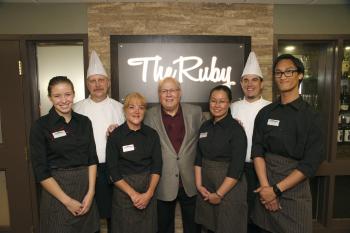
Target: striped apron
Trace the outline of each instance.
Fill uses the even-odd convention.
[[[148,205],[145,209],[142,210],[135,208],[129,196],[117,187],[114,187],[113,191],[112,208],[112,233],[155,233],[157,230],[157,208],[156,195],[153,196]],[[150,177],[151,176],[149,172],[145,173],[129,175],[122,178],[125,181],[139,193],[145,193],[149,187]]]
[[[215,232],[216,233],[246,233],[247,229],[247,214],[248,210],[246,198],[247,196],[247,185],[245,176],[243,175],[236,185],[227,193],[218,205],[211,205],[208,201],[204,201],[201,195],[197,195],[197,201],[196,205],[195,218],[196,223],[200,224],[207,229]],[[209,192],[213,193],[220,187],[227,174],[229,163],[227,162],[220,162],[203,159],[202,164],[202,183],[204,187],[206,187]]]
[[[42,192],[40,204],[40,233],[94,233],[99,230],[99,217],[97,207],[94,200],[89,210],[85,215],[79,216],[73,216],[64,205],[44,189],[42,189]],[[52,176],[60,186],[63,191],[69,196],[77,201],[82,202],[88,190],[89,181],[88,180],[88,167],[76,167],[78,168],[56,169],[51,171]]]
[[[284,192],[283,193],[279,200],[282,209],[276,212],[271,212],[265,209],[265,208],[257,198],[252,215],[253,222],[257,225],[266,230],[273,233],[312,233],[312,199],[308,179],[306,179],[294,187]],[[265,157],[266,167],[268,180],[271,185],[278,183],[286,177],[297,167],[299,161],[274,154],[267,153]]]

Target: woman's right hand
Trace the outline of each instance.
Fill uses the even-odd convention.
[[[135,191],[136,192],[134,192],[129,196],[134,205],[134,206],[138,204],[136,203],[140,203],[139,202],[141,198],[141,197],[140,193],[139,193]]]
[[[139,198],[138,202],[134,203],[134,206],[139,209],[141,209],[141,210],[146,208],[150,201],[153,195],[147,192],[140,194],[140,198]]]
[[[221,197],[217,195],[219,194],[215,193],[210,193],[208,197],[208,200],[210,204],[217,205],[221,203]]]
[[[70,198],[65,204],[65,207],[70,211],[73,216],[78,216],[81,211],[83,207],[83,205],[81,203],[74,199]]]
[[[199,186],[198,188],[197,186],[197,189],[202,196],[205,201],[206,201],[210,198],[209,197],[210,192],[203,186]]]

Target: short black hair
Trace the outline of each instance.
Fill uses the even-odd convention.
[[[70,79],[69,79],[65,76],[54,76],[56,77],[51,78],[48,85],[48,96],[51,97],[51,94],[53,86],[54,86],[61,83],[65,83],[70,85],[73,91],[74,94],[74,88],[73,84]]]
[[[230,103],[232,102],[232,93],[230,88],[224,85],[219,85],[217,86],[212,89],[211,89],[210,93],[209,98],[211,97],[213,92],[216,91],[224,91],[226,94],[228,98]]]
[[[301,60],[290,54],[283,54],[279,56],[278,56],[275,61],[273,65],[273,73],[275,73],[275,69],[278,63],[282,60],[290,60],[294,64],[297,69],[297,72],[303,74],[305,69],[303,63],[302,64]]]

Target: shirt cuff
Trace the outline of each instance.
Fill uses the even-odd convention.
[[[311,166],[308,165],[304,163],[305,164],[299,164],[296,169],[303,173],[307,178],[313,177],[316,173],[317,170],[316,170]]]
[[[49,173],[45,173],[41,174],[37,174],[36,176],[36,180],[38,183],[42,182],[42,181],[52,177],[53,176]]]

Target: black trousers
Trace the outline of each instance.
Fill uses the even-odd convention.
[[[248,213],[248,222],[247,233],[261,233],[261,232],[260,228],[253,223],[250,218],[251,213],[253,209],[255,203],[255,199],[258,198],[254,191],[258,186],[259,184],[257,176],[254,168],[254,164],[252,163],[248,163],[246,162],[244,166],[244,171],[246,176],[247,182],[247,193]]]
[[[163,201],[159,200],[157,201],[158,221],[158,233],[175,233],[175,213],[176,203],[179,202],[181,208],[181,212],[183,225],[183,233],[200,233],[201,231],[200,225],[196,224],[194,221],[195,212],[196,196],[188,197],[185,192],[183,187],[180,187],[178,193],[177,198],[172,201]]]
[[[109,177],[107,169],[106,163],[100,163],[97,167],[96,187],[95,188],[95,197],[99,212],[100,218],[102,219],[106,219],[107,223],[107,232],[110,233],[111,231],[111,211],[112,205],[113,185],[109,180],[108,176]]]

